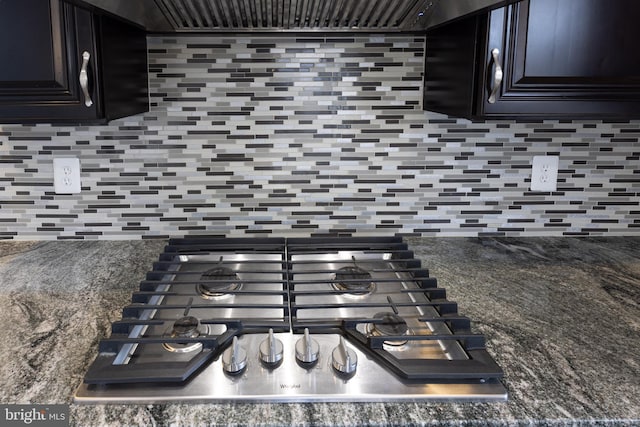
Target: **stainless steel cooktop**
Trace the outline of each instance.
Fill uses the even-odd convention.
[[[506,400],[508,394],[500,381],[503,373],[484,348],[484,338],[470,330],[470,320],[458,314],[457,309],[400,238],[221,239],[197,237],[171,240],[124,311],[122,320],[113,324],[111,337],[101,340],[98,354],[75,396],[76,403],[191,401],[388,401],[411,400]]]

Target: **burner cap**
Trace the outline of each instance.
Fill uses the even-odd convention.
[[[173,326],[172,333],[173,337],[197,337],[199,334],[197,329],[199,325],[199,320],[192,316],[185,316],[175,321]]]
[[[227,293],[239,289],[241,285],[239,277],[234,271],[227,267],[219,266],[208,270],[201,274],[201,280],[207,283],[199,283],[196,287],[197,291],[203,298],[212,299],[228,295]]]
[[[374,315],[373,318],[381,322],[370,323],[368,326],[368,332],[374,336],[390,336],[407,335],[409,331],[406,321],[400,316],[391,312],[379,312]],[[393,340],[384,342],[387,344],[398,346],[405,344],[408,340]]]
[[[164,337],[175,338],[196,338],[199,336],[208,334],[208,327],[205,325],[201,325],[198,319],[192,316],[185,316],[176,320],[171,328],[168,329],[163,335]],[[165,349],[171,352],[182,353],[198,350],[202,347],[202,343],[198,342],[181,343],[177,342],[167,342],[162,344]]]
[[[346,266],[337,270],[335,274],[335,281],[332,285],[336,290],[345,291],[355,294],[363,294],[371,292],[375,287],[370,273],[359,267],[355,266]]]

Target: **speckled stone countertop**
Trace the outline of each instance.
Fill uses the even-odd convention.
[[[510,400],[505,403],[408,403],[244,404],[70,405],[71,424],[85,426],[162,425],[455,425],[640,425],[640,237],[616,237],[608,238],[480,238],[409,238],[409,245],[447,292],[449,299],[458,302],[460,313],[472,318],[474,329],[487,335],[489,351],[504,370]],[[109,332],[109,323],[120,318],[121,310],[160,253],[165,241],[142,241],[30,242],[0,242],[0,368],[0,403],[70,403],[88,365],[96,356],[98,340]]]

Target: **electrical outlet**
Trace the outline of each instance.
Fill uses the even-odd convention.
[[[80,174],[80,163],[78,158],[53,158],[54,182],[54,190],[56,194],[67,194],[80,193],[81,189]]]
[[[531,183],[530,187],[531,191],[549,192],[557,190],[557,179],[559,160],[559,156],[534,156],[532,162],[532,166]]]

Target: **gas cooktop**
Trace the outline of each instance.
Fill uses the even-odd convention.
[[[446,299],[446,294],[400,238],[364,238],[226,239],[203,237],[171,239],[123,313],[122,320],[113,323],[111,336],[100,341],[98,356],[89,368],[74,398],[77,403],[191,401],[384,401],[417,400],[506,400],[508,394],[500,381],[504,373],[486,351],[484,336],[472,332],[469,319],[457,313],[457,304]]]

